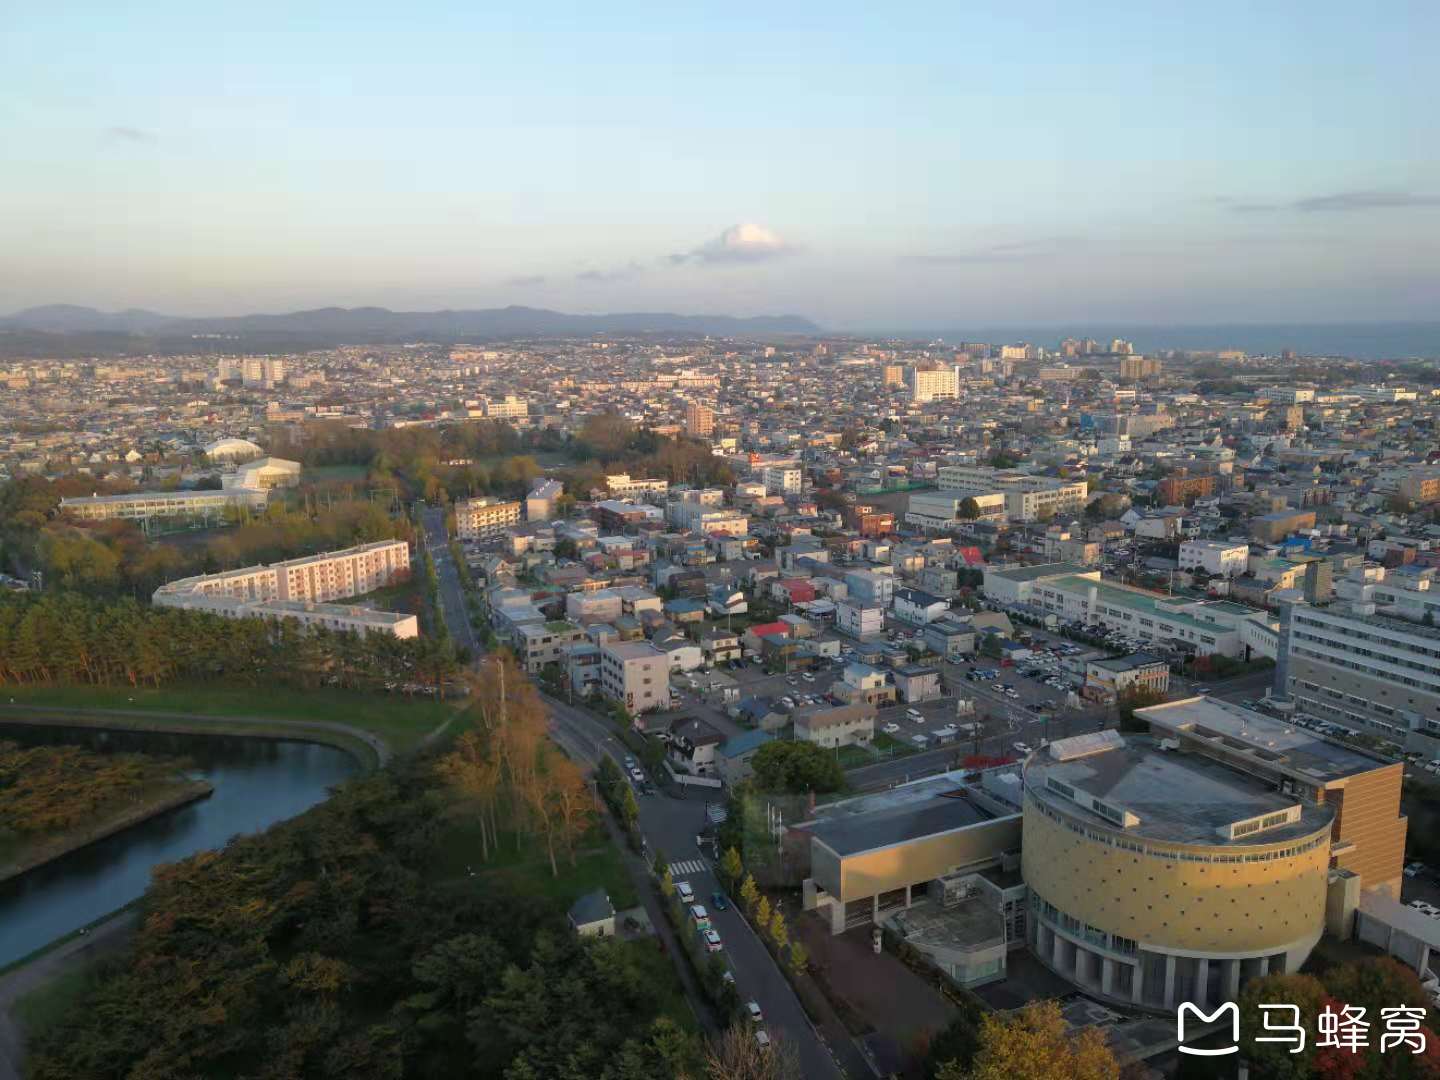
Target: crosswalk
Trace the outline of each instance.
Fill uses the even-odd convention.
[[[708,864],[702,859],[693,859],[669,863],[669,869],[672,879],[677,879],[685,875],[705,873],[709,868]]]

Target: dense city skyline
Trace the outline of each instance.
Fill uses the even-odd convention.
[[[400,309],[526,305],[581,312],[661,310],[744,315],[799,313],[835,331],[1089,322],[1375,321],[1425,318],[1434,309],[1440,275],[1440,173],[1421,148],[1437,133],[1420,80],[1422,43],[1435,39],[1435,12],[1399,3],[1378,12],[1325,3],[1255,12],[1224,4],[1202,26],[1134,4],[1079,13],[1059,4],[1013,17],[991,4],[964,13],[917,6],[895,18],[848,10],[654,14],[640,5],[538,19],[533,12],[318,7],[299,25],[263,4],[221,21],[194,11],[90,9],[82,21],[41,10],[15,14],[1,48],[11,89],[0,311],[59,302],[205,316],[371,304]]]

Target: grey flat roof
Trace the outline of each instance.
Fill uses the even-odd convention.
[[[956,797],[934,799],[925,803],[873,815],[825,821],[809,827],[809,831],[839,855],[847,856],[972,825],[988,819],[989,815],[967,799]]]
[[[817,809],[817,820],[798,826],[807,830],[842,857],[991,820],[995,817],[959,793],[965,791],[961,772],[944,774],[871,794],[844,800]]]
[[[1166,842],[1236,848],[1271,845],[1310,835],[1325,826],[1334,816],[1329,807],[1303,803],[1293,796],[1282,796],[1269,784],[1199,754],[1160,748],[1155,738],[1127,735],[1118,747],[1060,762],[1043,751],[1031,755],[1024,768],[1026,794],[1067,815],[1111,832]],[[1235,822],[1283,810],[1299,804],[1303,812],[1296,823],[1266,829],[1241,840],[1227,840],[1216,831]],[[1081,792],[1136,815],[1140,822],[1124,829],[1046,786],[1050,779],[1058,780]]]
[[[1294,772],[1322,782],[1342,779],[1388,766],[1392,763],[1272,717],[1229,703],[1206,697],[1193,697],[1136,710],[1138,716],[1162,727],[1211,738],[1222,737],[1229,751],[1250,751],[1258,761],[1271,768]]]

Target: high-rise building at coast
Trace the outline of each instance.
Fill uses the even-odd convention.
[[[934,368],[925,368],[915,367],[910,371],[912,400],[919,403],[924,403],[940,399],[953,399],[960,397],[958,369],[954,367]]]

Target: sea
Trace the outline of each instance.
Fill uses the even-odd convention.
[[[1139,354],[1172,349],[1191,351],[1241,350],[1251,354],[1276,355],[1287,349],[1307,357],[1342,357],[1360,360],[1440,359],[1440,322],[1378,322],[1374,323],[1346,323],[1195,325],[1144,325],[1128,324],[1000,326],[908,331],[898,335],[908,339],[942,340],[947,343],[984,342],[992,345],[1025,342],[1052,347],[1065,337],[1092,338],[1106,345],[1115,337],[1131,342]]]

